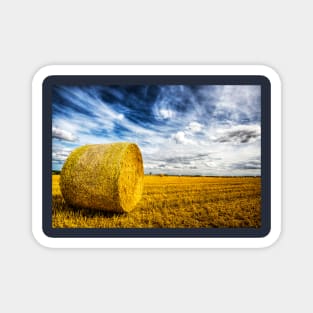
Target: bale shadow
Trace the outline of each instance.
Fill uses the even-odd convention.
[[[126,215],[126,213],[120,212],[115,212],[107,210],[103,210],[88,208],[80,208],[76,207],[68,206],[73,212],[77,212],[80,215],[84,217],[92,218],[95,217],[110,218],[117,217],[121,217]]]
[[[70,206],[72,205],[67,204],[61,195],[54,195],[52,198],[52,210],[55,211],[61,211],[76,214],[74,215],[79,215],[83,217],[93,218],[94,217],[109,218],[126,216],[128,212],[116,212],[108,210],[102,210],[90,208],[85,208]]]

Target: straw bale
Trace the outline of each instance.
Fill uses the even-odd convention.
[[[72,152],[67,159],[61,171],[60,186],[63,197],[67,203],[74,207],[98,209],[103,210],[119,212],[129,212],[134,208],[141,198],[143,189],[143,180],[144,174],[142,156],[140,151],[137,145],[133,143],[122,142],[120,143],[87,145],[79,147]]]

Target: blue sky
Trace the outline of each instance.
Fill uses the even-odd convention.
[[[216,85],[198,86],[176,85],[143,85],[139,86],[55,86],[53,90],[52,105],[52,168],[59,171],[70,152],[77,147],[85,144],[106,143],[125,141],[134,142],[139,146],[143,156],[145,173],[158,173],[186,175],[260,175],[261,167],[261,90],[260,86],[244,86]]]

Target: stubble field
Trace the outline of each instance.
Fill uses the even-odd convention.
[[[199,177],[177,176],[144,176],[143,196],[133,211],[121,214],[97,210],[74,208],[67,205],[62,196],[59,186],[60,175],[52,175],[52,223],[54,228],[207,228],[216,227],[220,228],[241,227],[257,228],[261,226],[261,177]]]

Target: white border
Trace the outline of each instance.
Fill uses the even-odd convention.
[[[271,246],[279,237],[281,230],[281,82],[277,73],[269,67],[261,65],[52,65],[41,68],[35,75],[32,82],[32,229],[35,239],[43,246],[55,248],[259,248]],[[42,84],[46,77],[53,75],[261,75],[269,78],[271,85],[271,196],[271,231],[267,236],[260,238],[52,238],[45,235],[42,229]]]

